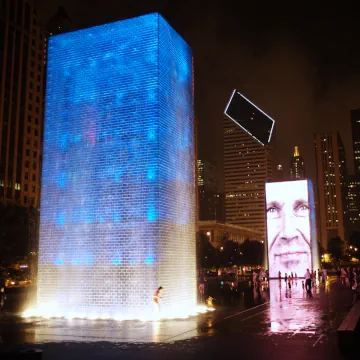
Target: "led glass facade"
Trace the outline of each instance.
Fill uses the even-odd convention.
[[[71,313],[82,314],[138,314],[152,307],[152,296],[158,285],[163,287],[162,309],[195,307],[196,303],[195,236],[195,190],[193,110],[193,78],[191,49],[158,13],[144,16],[51,37],[49,41],[48,76],[47,81],[41,209],[38,308],[51,303],[58,315]]]
[[[269,272],[271,278],[278,277],[280,271],[282,278],[287,273],[303,277],[307,269],[318,269],[318,257],[315,222],[314,198],[312,184],[310,180],[298,180],[294,181],[289,181],[266,183],[266,203],[267,225],[267,236]]]

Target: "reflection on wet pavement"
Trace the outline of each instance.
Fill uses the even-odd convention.
[[[269,336],[277,334],[287,334],[290,336],[305,334],[314,335],[321,334],[325,334],[331,331],[334,332],[341,320],[341,316],[347,311],[349,303],[349,293],[344,289],[339,288],[336,277],[332,277],[324,284],[318,282],[312,289],[312,297],[308,296],[302,286],[302,280],[294,280],[290,283],[291,287],[282,280],[271,280],[268,288],[263,288],[259,291],[254,290],[254,299],[259,298],[263,299],[263,304],[251,309],[246,310],[217,322],[214,326],[217,332],[229,335],[232,334],[250,334],[264,336]],[[346,293],[344,297],[343,290]],[[270,299],[268,303],[265,300]]]
[[[320,300],[325,294],[330,284],[317,284],[312,290],[313,296],[309,298],[302,286],[302,280],[297,280],[291,281],[291,289],[284,281],[272,280],[270,286],[270,297],[271,299],[269,313],[269,319],[266,320],[270,322],[269,331],[277,333],[282,332],[286,332],[319,333],[328,329],[328,323],[323,316],[324,309],[320,308],[322,303]]]
[[[330,290],[336,279],[332,279],[326,284],[319,284],[313,289],[313,297],[307,297],[303,289],[301,280],[293,281],[290,290],[284,281],[272,280],[269,287],[257,291],[250,288],[243,289],[224,300],[219,299],[216,311],[198,315],[187,319],[171,320],[164,320],[152,322],[136,321],[45,319],[22,319],[14,317],[7,317],[0,320],[0,333],[3,344],[13,344],[59,342],[69,342],[90,343],[99,342],[124,343],[171,343],[177,341],[212,337],[223,334],[251,334],[265,336],[282,333],[287,333],[291,336],[305,334],[323,334],[334,329],[336,312]]]

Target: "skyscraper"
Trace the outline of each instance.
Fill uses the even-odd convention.
[[[208,160],[199,160],[201,159],[197,160],[198,178],[198,185],[199,187],[203,187],[205,191],[217,192],[217,170],[216,165],[212,162]]]
[[[351,111],[351,119],[352,141],[353,154],[354,166],[354,175],[349,177],[347,187],[348,188],[347,195],[347,203],[348,219],[349,233],[354,230],[358,230],[360,223],[360,109],[356,109]]]
[[[279,163],[276,167],[276,180],[284,180],[285,176],[284,175],[284,170],[282,165],[280,164]]]
[[[212,162],[208,160],[202,160],[198,159],[197,162],[197,182],[198,186],[199,208],[199,220],[216,220],[217,205],[218,201],[218,197],[217,190],[218,192],[217,179],[217,169],[216,165]]]
[[[17,1],[13,0],[2,0],[0,5],[0,124],[0,201],[4,204],[14,203],[24,206],[39,207],[39,197],[41,162],[42,123],[43,119],[44,63],[46,41],[43,30],[39,24],[38,16],[32,0]]]
[[[347,205],[348,221],[349,231],[354,230],[359,228],[360,222],[360,178],[358,175],[348,176],[346,200],[347,200]]]
[[[359,175],[360,177],[360,109],[356,109],[351,111],[351,119],[352,139],[354,163],[354,165],[355,175]]]
[[[319,133],[315,134],[315,147],[317,171],[318,192],[320,223],[320,234],[323,247],[327,250],[329,238],[338,236],[344,241],[344,215],[346,215],[346,180],[347,176],[346,167],[346,161],[344,145],[338,132],[328,132],[326,133]]]
[[[226,222],[251,228],[261,231],[264,237],[266,228],[265,213],[265,182],[275,179],[276,163],[272,146],[263,146],[251,136],[232,121],[226,117],[223,119],[224,139],[224,166],[225,188],[225,212]]]
[[[295,145],[293,156],[291,157],[290,164],[290,178],[292,179],[301,178],[305,177],[305,167],[303,158],[300,156],[299,147]]]

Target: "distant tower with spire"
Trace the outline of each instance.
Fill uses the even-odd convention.
[[[292,179],[301,178],[305,177],[305,166],[303,158],[300,156],[299,147],[295,145],[293,155],[290,160],[290,178]]]

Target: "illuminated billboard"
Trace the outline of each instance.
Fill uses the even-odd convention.
[[[266,145],[270,143],[271,138],[275,121],[268,115],[235,89],[232,94],[224,112],[227,117],[228,117],[244,130],[252,136],[252,137],[263,145]]]
[[[266,183],[266,206],[267,228],[267,240],[269,272],[271,278],[279,277],[279,271],[282,277],[293,273],[294,276],[303,277],[307,269],[312,270],[314,265],[318,266],[315,233],[315,223],[313,193],[311,181],[307,179],[301,180]]]

